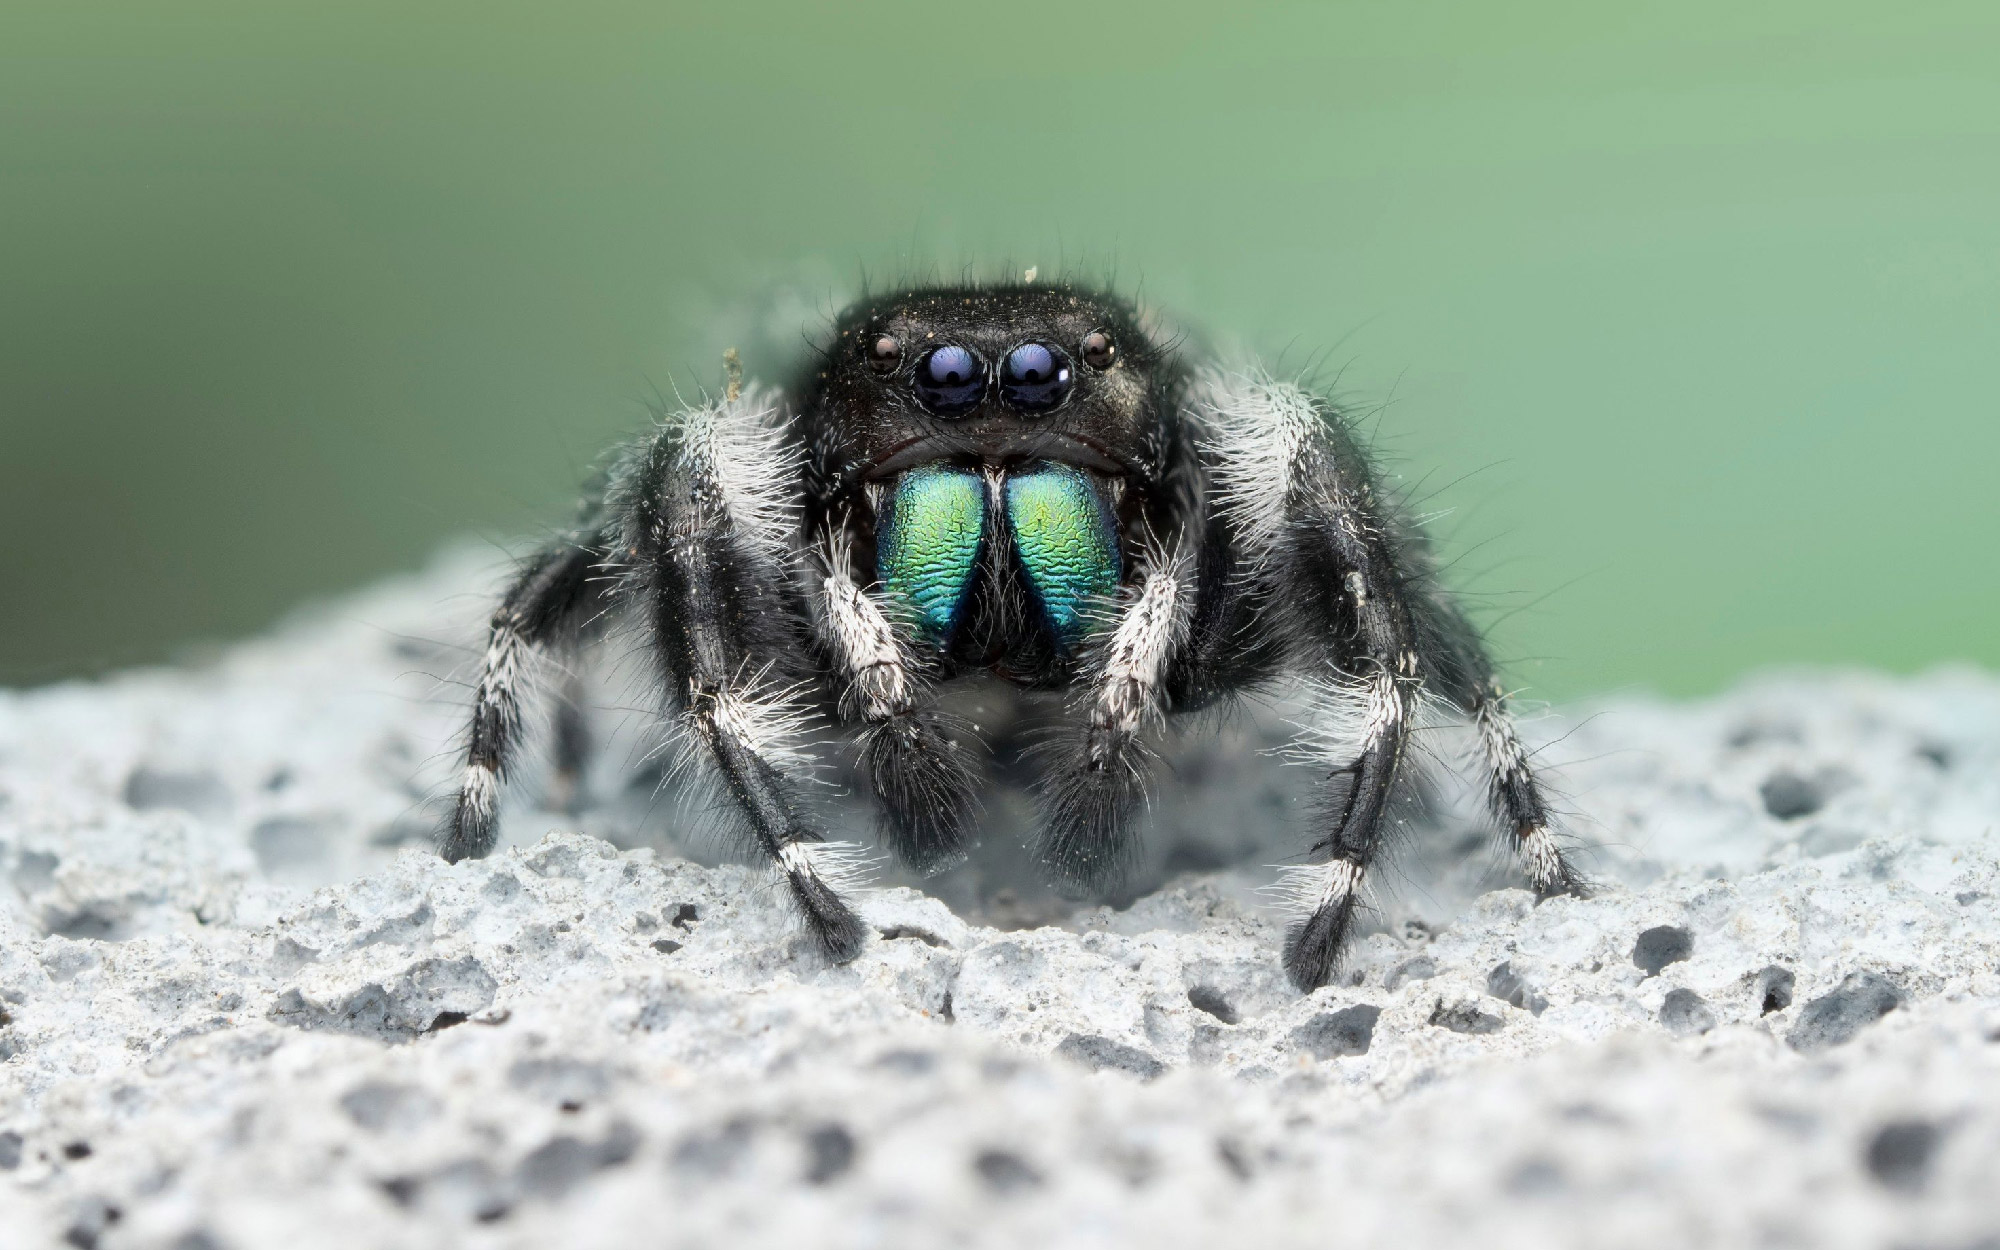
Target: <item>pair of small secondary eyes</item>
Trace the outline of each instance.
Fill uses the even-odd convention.
[[[1035,413],[1053,410],[1065,400],[1075,384],[1073,366],[1069,354],[1057,344],[1031,340],[1015,346],[1003,357],[998,372],[998,392],[1003,402],[1020,411]],[[988,392],[991,368],[977,353],[961,345],[947,344],[931,347],[915,361],[911,386],[920,405],[936,415],[956,415],[978,407]],[[1117,358],[1117,347],[1107,332],[1091,331],[1077,344],[1085,364],[1097,371],[1109,368]],[[904,353],[901,341],[885,333],[868,344],[869,363],[876,372],[888,375],[901,367]]]

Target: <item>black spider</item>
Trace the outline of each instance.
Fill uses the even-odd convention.
[[[864,929],[839,892],[838,855],[801,795],[801,728],[821,717],[853,730],[894,852],[921,871],[959,860],[975,830],[979,759],[932,703],[936,684],[975,677],[1070,693],[1073,713],[1045,760],[1039,860],[1062,886],[1101,891],[1126,866],[1147,760],[1142,730],[1284,677],[1316,689],[1321,721],[1308,736],[1326,771],[1311,860],[1290,882],[1304,905],[1284,951],[1290,977],[1306,990],[1324,984],[1340,959],[1398,782],[1410,769],[1410,733],[1421,700],[1432,695],[1472,720],[1492,808],[1542,893],[1579,891],[1477,635],[1436,582],[1425,542],[1327,400],[1262,374],[1193,366],[1161,343],[1127,302],[1083,288],[1023,284],[909,291],[862,302],[840,316],[811,373],[786,392],[732,388],[725,400],[671,415],[615,459],[576,531],[531,558],[495,615],[473,716],[467,771],[440,851],[450,861],[491,850],[499,784],[521,737],[520,699],[533,651],[569,651],[617,619],[642,620],[669,706],[741,812],[827,956],[844,962],[861,950]]]

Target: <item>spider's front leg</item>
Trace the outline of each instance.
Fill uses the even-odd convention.
[[[805,617],[789,575],[791,537],[797,529],[798,456],[767,397],[749,390],[737,398],[680,414],[641,447],[618,475],[614,501],[625,522],[624,547],[669,689],[668,697],[771,862],[777,867],[821,950],[838,963],[856,957],[864,939],[863,925],[839,893],[843,848],[829,845],[800,795],[798,777],[811,763],[795,741],[816,702],[805,694],[817,677],[807,662]]]

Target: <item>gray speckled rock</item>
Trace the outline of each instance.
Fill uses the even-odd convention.
[[[1174,748],[1138,893],[1119,907],[1073,907],[1036,890],[1013,844],[1026,804],[1005,770],[982,855],[921,892],[892,875],[863,904],[877,937],[850,967],[818,964],[762,873],[724,861],[698,832],[703,801],[663,782],[632,691],[603,690],[604,761],[571,815],[538,810],[531,777],[493,859],[446,867],[424,846],[458,722],[451,677],[470,647],[485,571],[459,559],[187,671],[142,673],[0,698],[0,1246],[145,1247],[1311,1245],[1975,1247],[2000,1236],[2000,841],[2000,686],[1981,674],[1776,676],[1697,706],[1627,701],[1532,727],[1568,765],[1560,777],[1605,890],[1536,906],[1454,816],[1419,836],[1341,984],[1300,997],[1277,969],[1278,924],[1253,892],[1294,849],[1299,780],[1258,750],[1283,734],[1283,707]],[[859,819],[838,785],[827,796],[836,820]],[[969,709],[1003,731],[1006,711]]]

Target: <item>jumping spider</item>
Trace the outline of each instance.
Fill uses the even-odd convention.
[[[1325,984],[1341,957],[1394,793],[1412,769],[1409,735],[1422,703],[1446,704],[1473,724],[1490,807],[1541,893],[1577,892],[1583,883],[1562,849],[1477,633],[1436,581],[1426,542],[1329,402],[1283,380],[1185,361],[1122,299],[1076,286],[1014,284],[911,290],[865,300],[841,314],[808,372],[785,391],[752,387],[668,416],[611,462],[575,530],[529,559],[492,620],[461,789],[439,849],[451,862],[491,850],[499,786],[521,739],[521,701],[534,652],[568,653],[621,619],[641,625],[669,706],[702,767],[713,770],[827,956],[845,962],[861,950],[865,930],[838,890],[838,846],[827,842],[798,782],[811,761],[798,736],[809,722],[841,725],[855,737],[888,845],[912,868],[933,872],[961,859],[973,835],[982,774],[966,727],[948,722],[932,701],[938,684],[975,678],[1068,693],[1070,714],[1044,757],[1038,861],[1060,886],[1101,891],[1127,866],[1149,756],[1141,735],[1155,724],[1289,677],[1318,691],[1321,720],[1308,734],[1324,772],[1310,864],[1290,871],[1303,908],[1285,943],[1284,966],[1302,990]]]

